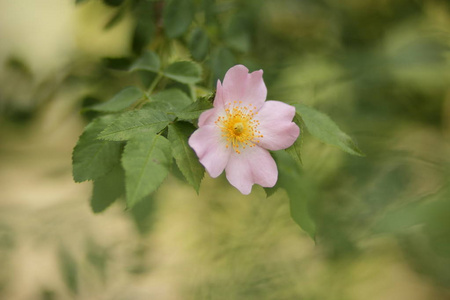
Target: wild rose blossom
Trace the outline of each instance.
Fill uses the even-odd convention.
[[[299,136],[300,128],[292,121],[296,111],[294,107],[278,101],[266,101],[267,89],[262,77],[264,71],[260,70],[250,73],[244,65],[236,65],[228,70],[222,83],[218,80],[216,94],[212,109],[205,111],[200,115],[198,123],[199,128],[189,137],[189,145],[194,149],[201,163],[213,178],[218,177],[225,169],[227,180],[243,194],[249,194],[254,183],[266,187],[273,187],[277,181],[278,173],[276,164],[268,150],[280,150],[290,147]]]

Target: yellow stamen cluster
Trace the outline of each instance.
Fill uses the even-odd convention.
[[[260,124],[258,120],[254,119],[255,115],[257,114],[256,107],[251,104],[247,106],[242,106],[242,101],[235,101],[232,103],[227,103],[225,106],[225,116],[219,116],[215,123],[222,131],[222,137],[226,138],[227,143],[226,146],[228,148],[230,144],[237,154],[241,153],[240,146],[243,150],[247,147],[253,147],[258,143],[263,136],[260,131],[257,130],[258,125]]]

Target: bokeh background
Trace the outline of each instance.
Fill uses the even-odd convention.
[[[367,157],[351,156],[304,133],[301,196],[309,200],[310,210],[317,224],[317,236],[315,242],[291,220],[286,192],[279,190],[267,198],[263,188],[255,187],[251,196],[244,196],[230,186],[223,177],[213,180],[206,175],[199,195],[175,176],[169,177],[151,200],[129,211],[121,201],[97,216],[90,209],[91,183],[74,184],[71,174],[71,151],[91,115],[80,113],[82,107],[107,100],[126,85],[148,85],[145,74],[131,74],[125,71],[130,61],[145,49],[155,49],[165,43],[167,55],[189,58],[189,34],[167,43],[159,15],[165,1],[109,1],[0,0],[0,299],[370,299],[450,299],[450,4],[444,0],[280,0],[198,0],[193,27],[203,28],[209,37],[209,51],[199,59],[204,69],[203,89],[212,89],[214,81],[235,63],[243,63],[253,70],[262,68],[271,99],[307,104],[327,113],[341,128],[355,139]]]

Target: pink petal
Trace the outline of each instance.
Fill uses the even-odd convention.
[[[242,65],[236,65],[228,70],[223,81],[223,99],[224,103],[238,101],[242,101],[243,105],[252,104],[258,108],[259,108],[263,105],[267,95],[267,89],[262,77],[264,71],[260,70],[256,71],[249,74],[247,68]]]
[[[257,127],[263,136],[260,140],[259,146],[269,150],[279,150],[288,148],[293,144],[300,134],[300,129],[292,120],[295,115],[295,107],[278,101],[266,101],[263,107],[258,111],[257,118],[261,124]]]
[[[214,107],[222,107],[224,106],[223,93],[223,88],[221,84],[220,80],[217,80],[217,84],[215,98],[213,103]]]
[[[229,182],[241,192],[241,193],[246,195],[250,193],[252,189],[252,185],[256,183],[264,187],[273,187],[277,181],[278,175],[277,167],[275,162],[268,151],[260,147],[256,146],[251,148],[246,149],[239,154],[238,154],[233,151],[229,158],[226,168],[226,176]]]
[[[189,145],[193,148],[199,158],[200,163],[204,166],[210,175],[210,176],[214,178],[220,175],[223,171],[229,160],[231,150],[226,147],[226,143],[222,137],[220,128],[214,125],[207,125],[202,127],[201,127],[192,134],[188,141]]]
[[[200,116],[198,120],[198,126],[201,127],[205,125],[212,125],[217,118],[217,109],[213,108],[203,112]]]

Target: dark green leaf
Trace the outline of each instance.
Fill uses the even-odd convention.
[[[191,23],[193,18],[194,10],[192,0],[170,0],[166,1],[163,14],[163,22],[166,34],[170,38],[175,38],[181,36],[188,28]]]
[[[329,144],[334,145],[347,152],[353,155],[363,156],[364,155],[349,136],[345,133],[326,115],[310,107],[300,104],[294,104],[306,127],[311,134],[323,142]]]
[[[293,145],[285,150],[299,165],[300,166],[302,166],[301,150],[302,146],[303,136],[302,137],[303,131],[303,122],[301,118],[297,113],[294,118],[294,121],[300,129],[300,134],[296,141],[295,141]]]
[[[132,65],[129,71],[138,71],[136,70],[145,71],[158,72],[160,68],[160,61],[159,57],[155,52],[148,50],[147,49]]]
[[[123,0],[103,0],[104,3],[110,6],[119,6],[125,1]]]
[[[276,193],[278,190],[278,186],[274,186],[276,187],[268,188],[264,188],[265,194],[266,192],[266,197],[269,197]]]
[[[102,131],[114,120],[114,116],[105,116],[94,120],[88,125],[79,139],[74,149],[72,157],[73,167],[73,177],[76,182],[81,182],[87,180],[93,180],[98,178],[109,172],[111,170],[120,162],[121,143],[106,141],[97,139],[98,134]]]
[[[169,126],[168,139],[170,140],[172,147],[172,153],[180,170],[186,179],[195,189],[198,194],[201,181],[204,175],[204,167],[200,163],[198,157],[188,143],[188,139],[195,130],[195,128],[192,124],[183,122],[177,122]]]
[[[125,109],[129,107],[138,100],[142,98],[144,94],[141,90],[135,87],[127,87],[119,92],[112,98],[106,102],[99,104],[89,108],[91,110],[99,111],[104,112],[117,112]]]
[[[91,207],[94,213],[99,213],[103,211],[113,203],[117,199],[124,195],[125,191],[124,177],[124,173],[122,168],[119,163],[112,171],[94,181],[93,192],[91,200]]]
[[[171,121],[165,113],[150,108],[148,109],[142,109],[135,111],[125,112],[98,135],[98,139],[117,141],[129,140],[131,137],[145,133],[153,133],[155,134],[165,128],[169,123]]]
[[[154,19],[152,12],[154,8],[154,3],[149,1],[139,1],[134,9],[135,16],[136,20],[136,26],[133,34],[132,47],[134,53],[140,54],[146,49],[148,44],[153,38],[155,34],[156,28]]]
[[[164,75],[169,78],[182,83],[189,84],[193,84],[201,80],[201,67],[196,63],[189,61],[182,61],[173,63],[167,67],[164,71]]]
[[[182,111],[176,112],[175,114],[179,119],[184,120],[189,120],[198,119],[201,113],[207,110],[212,108],[213,106],[210,100],[210,97],[203,97],[198,99],[198,100],[187,107]]]
[[[279,176],[277,186],[285,189],[288,195],[290,203],[290,210],[291,216],[296,223],[314,239],[316,231],[316,225],[310,214],[308,202],[314,197],[310,194],[311,190],[301,175],[301,171],[299,167],[291,157],[286,153],[282,151],[274,153],[279,170]]]
[[[206,33],[201,28],[198,28],[194,29],[190,37],[188,46],[193,58],[198,61],[199,61],[203,60],[206,56],[208,52],[209,44],[209,39]]]
[[[125,170],[126,194],[126,199],[128,207],[132,207],[144,197],[155,191],[167,176],[172,159],[170,146],[170,142],[165,138],[159,135],[144,134],[130,140],[127,144],[124,151],[122,159],[123,166]]]
[[[107,30],[111,29],[112,28],[120,22],[123,18],[125,16],[126,8],[125,6],[121,7],[122,8],[117,9],[117,11],[109,21],[105,24],[104,29]]]

